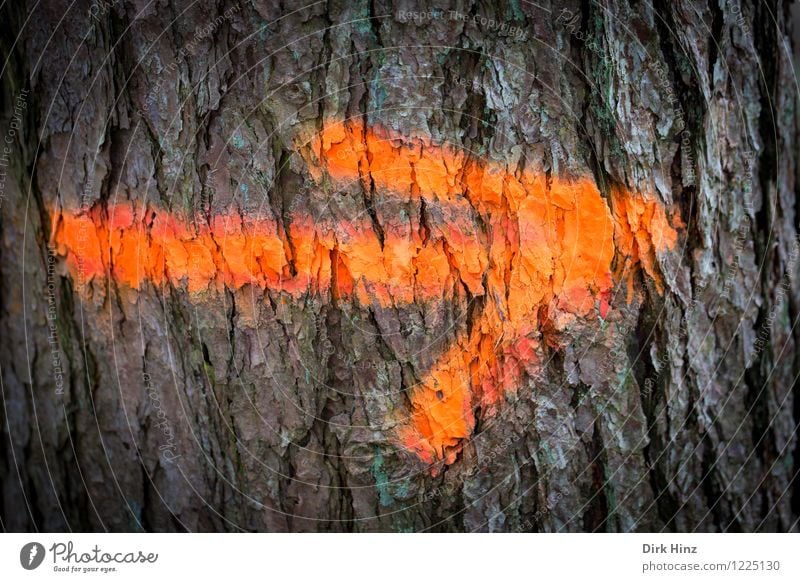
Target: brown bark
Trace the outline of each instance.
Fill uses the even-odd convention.
[[[2,136],[13,135],[0,218],[2,424],[0,517],[5,530],[299,531],[797,531],[799,511],[797,427],[800,421],[797,338],[797,87],[792,63],[794,7],[781,2],[719,4],[694,0],[631,5],[624,0],[596,3],[452,2],[430,7],[404,2],[250,3],[134,0],[114,3],[6,3],[2,9]],[[513,393],[490,410],[475,410],[475,428],[452,462],[431,467],[395,442],[390,411],[408,409],[406,391],[425,376],[435,358],[479,321],[482,302],[460,285],[443,301],[389,308],[311,295],[300,301],[249,286],[199,300],[180,285],[148,283],[138,291],[99,277],[82,289],[60,253],[47,251],[53,229],[65,209],[102,208],[136,199],[181,217],[267,214],[288,225],[299,212],[351,220],[370,215],[377,236],[403,210],[422,222],[425,208],[396,207],[358,180],[342,192],[323,188],[309,169],[309,150],[296,147],[328,123],[345,119],[392,129],[411,141],[421,135],[514,168],[520,159],[548,177],[590,176],[610,208],[612,184],[651,194],[683,223],[675,249],[654,255],[663,290],[644,271],[635,277],[631,302],[625,281],[617,280],[608,323],[595,318],[564,331],[558,346],[540,344],[541,370],[524,372]],[[63,395],[57,385],[52,336],[63,372]],[[55,305],[55,336],[49,328],[48,305]],[[195,29],[216,22],[208,36]]]

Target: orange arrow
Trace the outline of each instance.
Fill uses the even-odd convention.
[[[348,182],[360,182],[376,214],[355,220],[315,219],[299,212],[291,216],[287,227],[273,217],[216,216],[208,223],[182,220],[162,210],[125,203],[84,212],[59,212],[55,218],[53,238],[74,276],[84,280],[111,275],[117,282],[138,289],[146,282],[184,286],[193,294],[248,285],[280,290],[298,299],[305,293],[384,306],[443,300],[458,284],[483,301],[483,309],[470,334],[449,347],[421,383],[410,391],[412,415],[397,433],[402,443],[429,463],[440,458],[450,463],[474,427],[474,406],[494,407],[501,395],[515,388],[524,369],[533,362],[543,329],[563,329],[575,320],[606,315],[613,282],[612,269],[615,253],[621,258],[616,277],[627,277],[630,301],[634,270],[640,265],[662,290],[655,254],[673,248],[678,237],[660,204],[615,187],[609,205],[590,178],[553,178],[525,167],[513,170],[500,163],[474,158],[461,149],[435,144],[425,137],[411,139],[384,129],[333,122],[300,151],[312,176],[321,184],[330,179],[345,189]],[[383,240],[377,234],[372,220],[377,221]]]

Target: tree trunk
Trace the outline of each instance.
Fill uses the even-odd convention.
[[[798,354],[797,87],[792,63],[794,7],[779,1],[733,2],[436,2],[436,7],[408,2],[157,1],[53,2],[2,5],[2,239],[0,265],[3,442],[0,451],[2,528],[12,531],[797,531],[800,512]]]

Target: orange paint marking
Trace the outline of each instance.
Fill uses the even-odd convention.
[[[53,238],[73,273],[80,268],[86,280],[107,276],[138,290],[144,284],[184,286],[192,294],[248,285],[281,290],[296,298],[308,293],[383,307],[444,299],[459,284],[484,305],[469,334],[448,347],[422,381],[409,392],[411,414],[398,431],[399,440],[423,460],[452,462],[475,426],[474,410],[478,405],[489,410],[517,386],[525,370],[535,366],[540,339],[547,341],[576,321],[607,316],[613,283],[626,277],[631,301],[634,274],[640,266],[662,293],[663,285],[655,257],[675,246],[678,237],[661,205],[614,187],[609,205],[590,178],[552,178],[527,170],[511,171],[499,163],[474,159],[458,148],[434,144],[425,137],[410,139],[385,129],[332,123],[300,150],[312,176],[320,183],[327,177],[337,183],[360,182],[371,193],[384,236],[382,246],[368,215],[360,221],[313,221],[306,215],[293,215],[287,231],[273,219],[248,218],[233,214],[215,217],[208,223],[182,220],[160,209],[123,204],[84,213],[56,212]],[[415,211],[416,219],[396,212],[399,207]],[[383,217],[383,204],[390,204],[389,217]],[[619,258],[616,271],[611,273],[615,255]]]

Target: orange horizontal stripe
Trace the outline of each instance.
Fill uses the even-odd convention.
[[[195,293],[224,288],[239,289],[248,284],[289,293],[296,297],[306,293],[325,295],[332,292],[333,250],[337,252],[339,288],[333,291],[347,297],[354,296],[367,306],[377,299],[382,306],[438,299],[453,285],[454,277],[460,279],[476,294],[482,294],[481,269],[485,268],[486,252],[478,238],[465,236],[463,227],[453,224],[444,225],[427,241],[386,231],[383,249],[369,221],[314,224],[309,217],[296,216],[285,233],[273,219],[242,220],[238,213],[215,217],[211,224],[182,221],[162,210],[122,203],[103,210],[96,208],[88,212],[57,214],[53,239],[60,254],[65,255],[70,269],[86,281],[110,275],[119,283],[138,289],[148,280],[155,285],[169,283]]]

